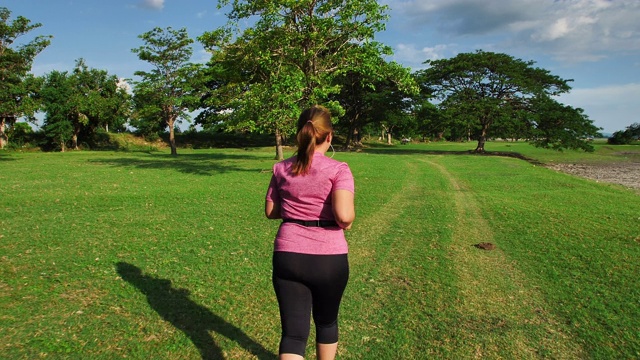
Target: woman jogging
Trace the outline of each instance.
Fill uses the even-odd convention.
[[[340,302],[349,277],[348,249],[343,230],[350,228],[355,217],[354,200],[354,180],[348,165],[325,156],[326,151],[330,148],[333,135],[330,113],[325,107],[315,106],[302,112],[297,123],[297,137],[298,149],[296,155],[274,165],[272,178],[266,195],[265,214],[268,219],[283,219],[274,243],[273,266],[273,283],[280,310],[282,333],[279,350],[279,359],[303,359],[310,330],[310,318],[312,313],[316,329],[317,358],[321,360],[335,359],[338,340],[338,325],[337,320]]]

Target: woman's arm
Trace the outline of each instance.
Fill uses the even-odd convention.
[[[336,221],[341,228],[346,229],[350,229],[355,217],[354,194],[353,192],[346,190],[335,190],[332,194],[332,203],[334,216]]]
[[[265,200],[265,216],[269,219],[279,219],[281,218],[280,209],[280,203],[267,200]]]

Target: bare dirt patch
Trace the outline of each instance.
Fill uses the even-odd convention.
[[[619,162],[621,163],[599,164],[558,164],[548,165],[549,168],[566,173],[602,182],[617,184],[630,188],[640,190],[640,162]]]

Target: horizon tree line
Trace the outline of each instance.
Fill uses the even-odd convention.
[[[343,136],[345,149],[359,144],[363,133],[377,133],[390,143],[393,136],[455,140],[478,140],[476,152],[484,152],[486,139],[496,137],[527,140],[536,146],[558,149],[594,150],[586,138],[597,136],[599,130],[582,110],[559,103],[554,97],[570,91],[569,81],[534,66],[535,62],[515,59],[511,55],[481,51],[460,54],[453,58],[425,62],[426,69],[413,72],[407,67],[386,59],[393,53],[390,47],[375,40],[375,34],[383,29],[388,16],[388,7],[373,0],[317,0],[260,2],[220,0],[217,7],[231,6],[226,24],[196,38],[212,56],[207,64],[190,63],[193,41],[185,29],[155,28],[139,36],[144,44],[132,51],[152,66],[152,70],[134,72],[141,79],[133,82],[133,91],[129,92],[118,77],[104,70],[92,69],[80,58],[71,72],[55,70],[41,77],[30,74],[33,58],[50,44],[51,37],[41,35],[25,45],[13,46],[17,38],[41,26],[21,16],[10,21],[10,10],[0,7],[0,94],[0,146],[5,147],[19,117],[34,123],[36,110],[45,113],[43,130],[53,147],[64,151],[68,145],[77,150],[80,136],[90,137],[101,131],[123,131],[132,126],[139,135],[152,136],[168,131],[172,155],[177,155],[174,130],[179,123],[191,120],[188,114],[199,111],[193,123],[208,131],[272,134],[277,159],[282,159],[283,140],[295,133],[295,120],[302,109],[319,103],[330,109],[336,120],[334,126]],[[256,20],[251,27],[241,29],[239,23],[250,18]]]

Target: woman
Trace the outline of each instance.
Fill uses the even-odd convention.
[[[265,214],[268,219],[283,219],[275,240],[273,260],[273,284],[279,305],[282,328],[282,334],[279,351],[279,359],[303,359],[310,330],[310,317],[312,313],[316,329],[317,358],[321,360],[334,359],[337,350],[338,334],[337,318],[340,302],[348,280],[349,272],[347,255],[348,249],[343,229],[349,229],[355,218],[353,177],[348,165],[324,156],[331,145],[333,134],[330,112],[322,106],[315,106],[302,112],[298,120],[297,133],[298,150],[295,156],[275,164],[265,203]]]

